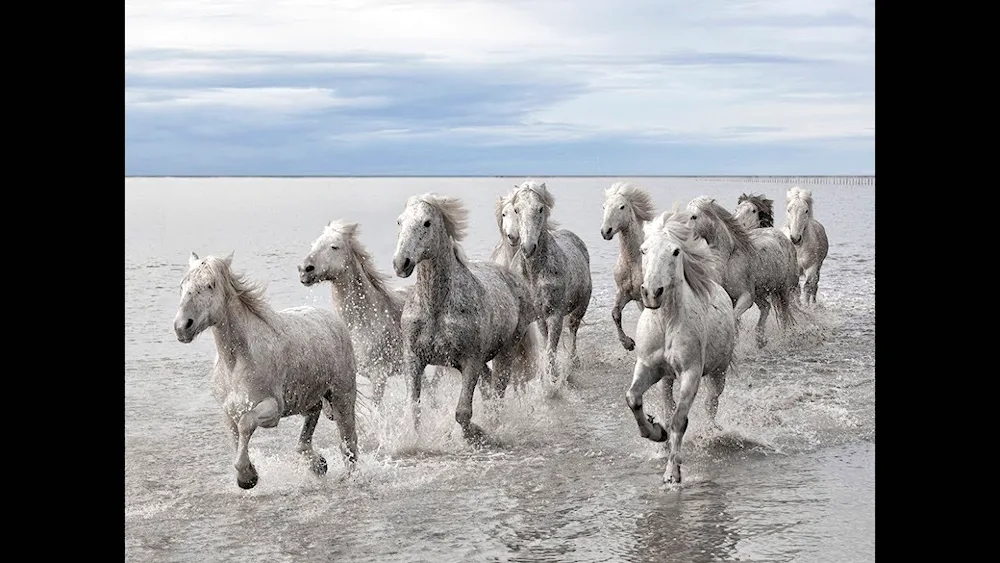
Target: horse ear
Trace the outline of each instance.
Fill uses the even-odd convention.
[[[189,260],[189,267],[192,267],[199,259],[198,255],[194,252],[193,251],[190,253]]]
[[[540,188],[543,190],[547,190],[546,184],[547,183],[543,182],[540,184]]]
[[[227,257],[225,257],[223,261],[225,262],[227,266],[231,266],[233,261],[234,253],[236,251],[232,251]]]

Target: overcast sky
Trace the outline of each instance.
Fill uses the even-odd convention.
[[[873,1],[835,0],[742,1],[595,0],[125,0],[125,175],[401,175],[873,174],[875,166],[875,10]]]

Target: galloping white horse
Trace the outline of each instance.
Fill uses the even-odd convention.
[[[703,238],[697,237],[686,223],[687,213],[665,212],[648,225],[646,238],[641,247],[642,256],[643,282],[640,291],[645,308],[639,318],[636,335],[637,353],[632,382],[626,394],[626,401],[636,420],[642,437],[658,442],[669,441],[669,452],[663,480],[668,483],[681,483],[681,449],[683,437],[688,425],[688,414],[703,378],[707,384],[706,408],[714,425],[727,371],[733,361],[736,331],[734,311],[729,296],[720,284],[719,258]],[[643,394],[663,378],[665,419],[669,418],[668,429],[655,422],[653,417],[643,412]],[[680,398],[675,404],[672,389],[676,377],[680,378]]]
[[[803,284],[805,304],[815,304],[821,268],[829,250],[828,238],[824,226],[815,218],[812,191],[793,186],[786,194],[786,222],[783,231],[796,247],[799,276],[805,275],[805,280]]]
[[[328,471],[326,460],[312,448],[312,439],[321,411],[337,423],[341,438],[341,447],[349,472],[353,469],[358,454],[355,420],[356,383],[355,359],[349,332],[343,320],[333,311],[308,307],[298,307],[275,311],[264,299],[262,287],[231,271],[232,256],[222,259],[210,255],[202,259],[192,252],[187,273],[181,281],[181,298],[173,328],[180,343],[188,343],[211,326],[217,350],[213,373],[215,397],[227,416],[237,454],[235,465],[238,485],[247,490],[257,485],[258,473],[248,457],[248,443],[256,428],[276,428],[281,418],[301,414],[305,418],[297,449],[310,463],[311,470],[320,476]]]
[[[518,248],[519,258],[513,261],[512,266],[518,269],[530,286],[542,338],[546,341],[546,382],[560,384],[565,380],[560,376],[557,361],[558,347],[565,320],[569,333],[571,362],[577,367],[580,361],[577,349],[577,332],[589,305],[592,289],[589,251],[579,236],[569,230],[556,228],[548,222],[555,200],[544,183],[527,181],[519,185],[509,194],[510,212],[501,217],[502,231],[510,246]]]
[[[605,240],[612,240],[615,234],[619,234],[620,247],[618,260],[615,267],[614,276],[617,290],[615,303],[612,310],[612,318],[617,329],[618,338],[625,349],[630,351],[634,349],[635,344],[633,339],[626,335],[621,325],[622,319],[622,311],[629,302],[635,301],[640,313],[643,309],[640,292],[643,276],[642,272],[640,248],[644,236],[643,227],[655,217],[655,206],[648,192],[628,182],[615,182],[605,193],[601,234]]]
[[[388,276],[377,269],[371,255],[358,239],[359,227],[357,222],[331,221],[323,230],[298,268],[301,283],[307,287],[326,281],[331,282],[334,306],[349,327],[358,359],[359,371],[370,376],[372,383],[374,404],[380,404],[384,393],[387,377],[403,372],[400,319],[407,292],[413,289],[395,290],[388,285]],[[437,383],[447,367],[429,366],[427,375],[432,384]]]
[[[409,198],[398,222],[400,227],[393,265],[397,275],[405,279],[416,271],[417,281],[403,308],[401,320],[404,363],[411,378],[414,424],[419,426],[419,408],[421,376],[426,365],[443,365],[458,369],[463,374],[463,385],[455,415],[466,440],[475,445],[486,443],[486,435],[480,427],[471,421],[473,396],[478,380],[484,378],[484,391],[502,398],[511,379],[529,379],[532,373],[518,373],[518,366],[532,365],[526,358],[534,358],[533,340],[526,335],[529,325],[537,316],[525,280],[507,268],[492,262],[471,262],[458,244],[465,234],[468,213],[457,198],[430,193]],[[486,364],[493,360],[493,370]]]
[[[690,214],[689,223],[697,235],[705,238],[721,258],[723,265],[722,285],[732,299],[738,326],[740,317],[752,304],[756,304],[760,312],[756,328],[756,339],[758,347],[766,346],[765,325],[773,304],[776,311],[776,318],[780,327],[785,330],[796,323],[795,293],[798,281],[794,268],[795,254],[785,242],[782,234],[773,229],[755,229],[749,232],[724,208],[713,197],[701,196],[690,202],[687,209]]]

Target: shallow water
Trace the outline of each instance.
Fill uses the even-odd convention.
[[[618,243],[599,236],[603,190],[618,178],[546,178],[557,199],[553,217],[580,235],[591,250],[594,296],[579,338],[584,367],[572,373],[572,386],[552,400],[535,387],[509,395],[495,414],[476,397],[474,417],[498,443],[477,452],[464,443],[453,416],[459,385],[450,378],[428,391],[420,435],[413,431],[403,380],[392,378],[381,409],[362,398],[359,406],[360,476],[345,480],[332,421],[320,420],[314,445],[331,463],[326,477],[314,477],[294,452],[301,418],[284,419],[277,428],[257,430],[249,450],[260,475],[258,487],[246,492],[236,487],[230,442],[208,380],[215,349],[209,332],[185,346],[173,337],[172,322],[188,254],[235,254],[234,267],[270,284],[267,295],[276,308],[305,304],[332,308],[329,284],[303,288],[295,268],[327,221],[340,218],[361,222],[361,241],[389,273],[398,217],[408,196],[432,190],[462,197],[470,211],[469,234],[463,245],[472,259],[485,259],[497,238],[492,202],[520,178],[246,179],[129,179],[125,192],[125,561],[875,561],[875,280],[874,187],[813,185],[817,217],[825,224],[831,244],[811,322],[786,335],[769,323],[769,346],[758,351],[747,327],[740,335],[738,370],[730,375],[718,409],[722,432],[709,429],[699,396],[684,442],[683,486],[663,486],[663,446],[642,439],[624,400],[635,356],[619,346],[610,317]],[[740,193],[763,192],[776,201],[776,223],[784,222],[784,186],[637,177],[662,209],[707,193],[732,210]],[[646,411],[662,418],[659,384],[646,394]],[[630,304],[624,312],[626,332],[633,335],[638,309]],[[752,328],[757,314],[754,306],[741,321]]]

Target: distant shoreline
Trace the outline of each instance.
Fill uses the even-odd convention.
[[[710,179],[745,178],[773,178],[778,179],[819,178],[874,178],[876,174],[731,174],[709,175],[659,175],[655,174],[615,175],[536,175],[532,174],[522,175],[406,175],[392,174],[378,175],[369,175],[125,175],[125,178],[196,178],[200,179],[215,178],[275,178],[280,179],[313,178],[319,179],[326,178],[344,179],[349,178],[522,178],[526,177],[539,178],[610,178],[614,177],[637,178],[682,178],[689,179],[706,178]]]

